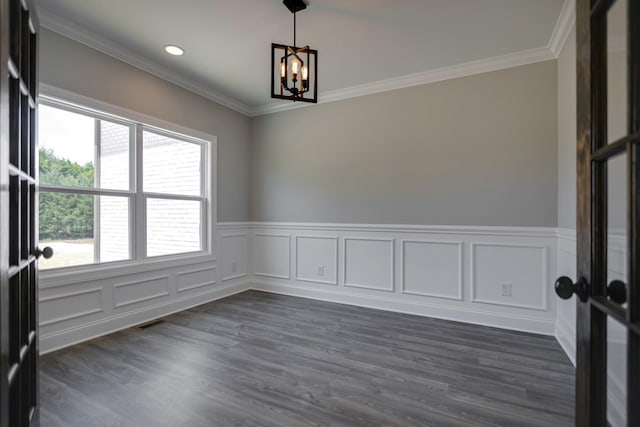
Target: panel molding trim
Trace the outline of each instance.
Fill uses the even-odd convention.
[[[347,236],[343,238],[343,260],[342,264],[343,268],[343,281],[344,287],[349,287],[374,290],[377,291],[394,292],[395,286],[395,239],[391,238],[356,237],[352,236]],[[347,247],[349,241],[379,242],[388,243],[390,248],[389,253],[390,257],[389,262],[389,268],[390,272],[388,286],[384,288],[369,286],[365,284],[355,283],[350,283],[348,280],[348,275],[349,273],[348,268],[349,256]]]
[[[291,234],[283,234],[261,233],[255,233],[254,236],[255,238],[262,237],[283,238],[287,238],[287,254],[286,258],[287,266],[287,274],[285,275],[275,274],[267,272],[254,271],[253,274],[257,276],[269,277],[274,278],[285,279],[289,280],[291,277],[291,263],[290,259],[291,253]]]
[[[38,302],[47,302],[70,297],[75,296],[93,293],[102,291],[102,287],[96,287],[94,288],[84,289],[79,291],[63,293],[46,297],[40,298]]]
[[[248,257],[249,238],[247,232],[235,232],[237,233],[220,234],[220,242],[222,246],[222,250],[220,251],[220,255],[222,263],[222,276],[221,281],[224,282],[249,276],[249,269],[247,265]],[[226,258],[225,253],[225,240],[236,239],[240,238],[243,239],[244,249],[241,255],[245,266],[245,271],[231,274],[229,275],[225,275]],[[225,223],[225,229],[232,228],[247,228],[241,225],[234,227],[235,223]]]
[[[210,282],[206,282],[188,286],[184,287],[177,288],[176,293],[181,293],[201,288],[214,285],[216,284],[215,280]]]
[[[176,293],[180,293],[216,284],[216,280],[195,284],[186,286],[180,286],[180,277],[190,274],[198,273],[208,271],[213,271],[213,276],[215,279],[216,271],[216,266],[208,266],[200,268],[180,271],[176,273]]]
[[[295,280],[314,283],[333,285],[338,286],[338,275],[339,255],[338,251],[339,245],[339,240],[338,236],[301,235],[295,235],[295,249],[296,269]],[[321,280],[314,278],[304,277],[300,275],[300,265],[299,240],[301,239],[309,239],[330,240],[334,241],[334,249],[335,253],[333,259],[333,266],[335,273],[334,280]]]
[[[231,281],[236,279],[243,278],[248,276],[248,273],[239,273],[239,274],[228,276],[223,277],[221,280],[223,282]]]
[[[175,299],[162,301],[152,305],[139,308],[92,321],[88,321],[63,329],[53,331],[40,335],[40,351],[41,355],[66,347],[86,341],[159,318],[216,300],[249,290],[248,281],[229,285]]]
[[[549,276],[548,265],[548,246],[501,243],[497,242],[494,243],[490,242],[482,243],[473,241],[470,245],[470,275],[469,279],[470,283],[471,302],[526,309],[541,311],[548,311],[547,280]],[[510,303],[500,300],[482,299],[477,297],[476,264],[477,257],[475,251],[475,247],[502,247],[511,248],[540,249],[542,252],[542,280],[539,286],[541,293],[541,299],[542,303],[540,305],[526,304]]]
[[[44,327],[63,322],[99,313],[105,311],[101,303],[100,306],[93,309],[85,310],[71,314],[57,317],[40,322],[40,326]],[[77,291],[64,293],[41,298],[39,300],[39,304],[84,295],[92,294],[94,293],[98,294],[100,303],[102,300],[102,287],[93,287],[95,288],[84,289]]]
[[[190,270],[183,270],[176,273],[176,276],[180,277],[189,274],[201,272],[206,271],[214,271],[215,273],[216,267],[214,266],[206,266],[208,267],[204,267]],[[216,281],[212,282],[215,283],[215,282]]]
[[[440,298],[450,299],[459,301],[463,301],[464,275],[464,266],[463,257],[464,243],[460,241],[455,242],[451,241],[425,240],[413,239],[401,239],[400,264],[400,272],[401,276],[400,283],[400,292],[404,294]],[[437,245],[453,245],[458,247],[458,282],[458,292],[456,296],[447,295],[435,293],[410,291],[406,289],[406,243],[430,244]]]
[[[114,291],[113,294],[113,307],[116,309],[139,303],[171,295],[170,294],[169,289],[169,274],[161,276],[146,278],[140,280],[113,284]],[[117,301],[117,294],[116,290],[141,284],[161,280],[165,280],[165,291],[156,293],[142,297],[120,302]]]

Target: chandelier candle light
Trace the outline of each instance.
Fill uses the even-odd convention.
[[[294,14],[294,38],[292,46],[272,43],[271,48],[272,65],[271,70],[271,97],[273,98],[304,102],[317,103],[317,50],[310,49],[308,45],[301,48],[296,46],[296,12],[306,9],[307,5],[303,0],[283,0],[284,5]]]

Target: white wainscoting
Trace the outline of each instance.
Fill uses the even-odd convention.
[[[176,292],[181,293],[203,288],[214,286],[216,283],[216,268],[211,266],[203,266],[205,267],[200,267],[178,270],[176,274],[177,278]]]
[[[400,265],[401,281],[401,292],[405,294],[437,298],[444,298],[463,301],[463,282],[464,272],[463,255],[464,243],[460,241],[453,242],[422,240],[413,240],[403,239],[401,243]]]
[[[170,275],[168,274],[155,277],[143,277],[147,275],[142,275],[130,281],[113,283],[113,307],[116,309],[133,305],[139,305],[148,301],[159,299],[166,299],[170,294],[169,281]]]
[[[343,283],[344,287],[353,287],[392,292],[394,291],[394,239],[387,238],[357,237],[343,237],[344,246],[343,267],[344,274]]]
[[[259,233],[253,233],[253,240],[254,249],[253,258],[253,274],[257,276],[285,279],[289,279],[290,275],[291,265],[289,261],[291,252],[290,247],[291,235],[287,234]]]
[[[220,262],[222,273],[222,281],[227,281],[244,277],[247,277],[249,269],[248,262],[248,251],[249,247],[247,230],[242,232],[228,233],[224,233],[220,235]]]
[[[102,291],[102,287],[95,287],[77,286],[67,288],[68,291],[44,297],[40,296],[40,326],[41,328],[56,324],[67,322],[79,318],[88,318],[93,315],[103,312]]]
[[[42,274],[40,285],[40,350],[45,353],[253,288],[264,291],[536,333],[554,335],[575,366],[575,298],[566,301],[556,298],[553,287],[556,277],[565,275],[576,281],[576,230],[532,227],[468,227],[290,223],[218,223],[217,250],[219,261],[213,256],[161,262],[122,268],[99,267],[86,273]],[[610,366],[609,397],[610,423],[620,426],[624,412],[625,373]],[[627,268],[625,239],[614,236],[609,241],[609,278],[624,279]],[[621,348],[624,344],[620,328],[610,327],[610,346]],[[503,284],[511,285],[511,296],[502,295]]]
[[[575,366],[575,298],[565,301],[557,298],[553,289],[555,278],[565,275],[576,281],[576,230],[532,227],[455,227],[340,224],[241,223],[218,223],[217,261],[214,256],[177,260],[120,268],[99,267],[84,273],[42,274],[40,282],[40,351],[45,353],[253,288],[264,291],[536,333],[554,335]],[[624,422],[625,376],[620,363],[609,366],[609,422],[616,427]],[[625,239],[614,236],[609,241],[609,278],[624,279],[627,268]],[[624,353],[624,337],[619,328],[609,326],[609,345],[617,355]],[[511,296],[502,295],[503,284],[511,284]]]
[[[250,223],[252,256],[254,260],[254,269],[250,277],[252,289],[414,314],[550,335],[554,335],[556,315],[553,286],[556,276],[556,229],[531,227],[465,227],[290,223]],[[502,284],[511,284],[511,297],[502,295]]]
[[[576,334],[575,326],[576,322],[576,300],[574,296],[567,300],[563,300],[557,297],[557,314],[556,321],[555,336],[574,366],[576,365],[576,344],[575,340]],[[557,277],[566,276],[570,278],[575,282],[577,280],[576,267],[576,237],[575,230],[562,228],[558,230],[557,249],[558,260],[557,265],[558,270]]]
[[[334,285],[338,285],[338,237],[334,236],[323,236],[297,235],[295,244],[296,250],[296,280]]]
[[[548,267],[548,247],[544,245],[534,245],[491,243],[471,243],[471,274],[470,281],[472,302],[523,308],[534,310],[547,311],[548,301],[547,293]],[[511,288],[510,295],[503,295],[502,286],[507,286]]]
[[[42,272],[40,280],[39,310],[40,326],[40,350],[41,354],[139,324],[249,289],[249,229],[247,223],[218,223],[220,234],[214,249],[221,257],[219,265],[214,255],[144,264],[114,267],[98,266],[90,271],[79,273]]]

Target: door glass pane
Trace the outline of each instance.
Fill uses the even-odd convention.
[[[146,205],[147,221],[147,257],[199,251],[202,249],[201,236],[201,201],[156,199],[149,198]]]
[[[607,417],[609,424],[613,427],[622,427],[626,426],[627,401],[626,397],[627,385],[627,329],[614,319],[608,316],[607,321]]]
[[[50,246],[54,251],[54,256],[49,259],[41,258],[39,264],[40,269],[48,269],[130,259],[129,240],[129,199],[125,197],[99,196],[57,193],[41,191],[39,195],[39,217],[40,247]]]
[[[608,198],[607,203],[607,215],[608,219],[607,236],[607,284],[611,284],[614,281],[620,281],[627,284],[627,188],[626,167],[627,157],[625,153],[609,160],[607,166],[607,177],[608,185],[607,194]]]
[[[202,145],[188,142],[167,136],[147,131],[143,131],[143,186],[145,192],[197,196],[201,195],[201,175]]]
[[[129,155],[130,127],[120,124],[98,119],[85,115],[42,104],[39,109],[39,126],[38,131],[40,184],[50,185],[121,190],[129,190]]]
[[[627,41],[626,37],[627,21],[627,0],[616,0],[607,15],[607,85],[608,109],[608,141],[612,142],[627,135],[628,128],[627,105]]]

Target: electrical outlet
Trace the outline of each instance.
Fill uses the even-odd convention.
[[[236,273],[237,271],[237,262],[232,262],[231,268],[232,272],[232,273]]]
[[[319,266],[318,269],[318,275],[319,277],[323,277],[324,275],[324,266]]]
[[[510,283],[502,283],[501,286],[501,295],[504,296],[511,297],[512,295],[512,284]]]

